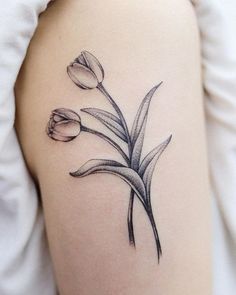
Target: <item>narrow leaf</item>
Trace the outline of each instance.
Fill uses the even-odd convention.
[[[121,123],[120,119],[111,113],[100,109],[94,108],[85,108],[80,110],[94,117],[98,120],[114,133],[116,135],[124,141],[127,142],[127,138],[124,130]]]
[[[136,140],[139,134],[145,119],[145,118],[147,115],[149,107],[152,97],[156,91],[162,83],[161,81],[160,83],[152,88],[147,94],[143,100],[139,108],[134,121],[131,133],[131,140],[133,144]]]
[[[141,127],[141,128],[140,132],[135,142],[132,150],[131,163],[131,167],[136,171],[138,171],[139,166],[140,162],[141,155],[143,144],[145,132],[146,123],[147,119],[147,115]]]
[[[163,153],[166,148],[171,140],[172,136],[171,134],[164,142],[163,142],[151,151],[143,160],[140,166],[139,170],[139,174],[143,179],[143,181],[146,187],[147,192],[147,196],[150,196],[150,192],[152,176],[155,168],[155,166],[162,153]]]
[[[155,92],[159,87],[162,83],[163,82],[161,82],[150,90],[143,100],[139,108],[136,116],[134,121],[131,133],[131,141],[133,148],[131,160],[131,167],[136,170],[138,169],[142,150],[146,125],[148,113],[149,108],[151,100]]]
[[[135,192],[142,203],[144,204],[146,197],[146,190],[143,182],[137,172],[136,172],[132,169],[127,167],[116,161],[104,159],[92,159],[87,162],[76,171],[75,172],[71,172],[70,175],[74,177],[84,177],[92,174],[101,173],[107,173],[115,175],[119,177],[125,181]]]

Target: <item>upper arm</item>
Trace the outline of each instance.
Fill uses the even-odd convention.
[[[167,295],[188,294],[211,294],[209,202],[203,111],[201,92],[201,77],[198,33],[192,9],[188,1],[161,1],[147,0],[144,5],[143,1],[56,1],[40,19],[39,27],[32,41],[16,87],[17,105],[17,130],[28,165],[38,182],[43,202],[48,237],[57,280],[61,294],[144,294],[149,295],[158,293]],[[125,164],[121,153],[100,136],[82,130],[77,138],[69,142],[53,141],[45,130],[52,111],[59,108],[71,109],[80,115],[82,125],[104,133],[115,142],[129,155],[126,142],[105,126],[81,110],[85,108],[97,108],[117,114],[105,96],[98,89],[84,90],[76,86],[68,76],[66,68],[83,50],[91,51],[99,60],[105,71],[104,85],[120,108],[130,131],[140,103],[150,89],[161,81],[165,82],[154,94],[149,108],[142,152],[140,161],[150,151],[172,134],[172,140],[158,161],[152,176],[151,192],[152,208],[162,247],[162,255],[158,264],[156,244],[150,217],[135,192],[133,217],[136,248],[130,246],[127,225],[127,215],[130,197],[129,177],[116,170],[114,162],[111,173],[97,173],[81,178],[72,177],[68,172],[75,171],[90,159],[109,159]],[[130,178],[142,190],[135,175]],[[147,173],[146,178],[151,181],[151,176]]]

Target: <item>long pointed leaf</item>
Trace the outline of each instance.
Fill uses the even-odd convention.
[[[119,177],[125,181],[135,192],[142,203],[144,204],[146,199],[146,190],[143,182],[137,172],[136,172],[132,169],[127,167],[116,161],[103,159],[92,159],[87,162],[76,171],[75,172],[71,172],[70,175],[76,177],[84,177],[92,174],[99,173],[107,173],[115,175]]]
[[[131,167],[135,170],[137,171],[139,167],[141,155],[141,153],[143,145],[144,138],[146,125],[147,117],[148,116],[146,116],[142,125],[141,128],[140,132],[135,142],[132,150],[131,163]]]
[[[151,100],[155,92],[159,87],[162,83],[163,82],[161,82],[150,90],[145,97],[142,102],[139,108],[136,116],[134,121],[131,133],[131,141],[133,148],[131,160],[131,167],[136,170],[138,169],[140,161],[141,153],[143,145],[145,131],[148,113],[149,108]]]
[[[147,94],[143,100],[139,108],[134,121],[132,128],[131,135],[131,140],[133,144],[136,140],[139,134],[145,119],[145,118],[147,115],[149,107],[152,97],[157,89],[159,88],[162,83],[161,81],[160,83],[152,88]]]
[[[114,133],[116,135],[124,141],[127,142],[127,138],[124,130],[121,123],[120,119],[111,113],[100,109],[94,108],[85,108],[80,110],[94,117],[98,120]]]
[[[164,142],[163,142],[151,151],[143,160],[140,166],[139,170],[139,174],[143,179],[143,181],[146,187],[147,195],[149,198],[150,194],[151,182],[153,173],[155,168],[155,166],[162,153],[163,153],[166,148],[171,140],[172,136],[171,134]]]

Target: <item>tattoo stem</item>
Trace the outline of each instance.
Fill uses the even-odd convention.
[[[157,251],[158,261],[159,264],[160,259],[161,254],[162,256],[162,250],[160,241],[159,236],[156,225],[152,209],[152,206],[150,200],[146,202],[145,203],[141,202],[148,216],[151,226],[152,227],[155,240],[156,247]],[[131,189],[130,197],[128,215],[128,217],[127,222],[128,220],[129,237],[130,245],[134,246],[135,248],[135,240],[133,228],[133,204],[135,192],[132,190]]]
[[[160,259],[161,254],[162,256],[162,250],[159,237],[155,221],[154,216],[153,214],[151,205],[149,205],[147,209],[146,207],[146,211],[148,215],[153,231],[153,232],[155,239],[156,246],[157,250],[158,262],[159,264]]]
[[[129,154],[129,166],[131,166],[132,149],[132,145],[130,136],[126,121],[119,107],[111,96],[105,88],[102,83],[99,83],[97,87],[100,92],[106,97],[112,106],[119,117],[121,121],[121,123],[125,131],[127,137],[127,141]],[[134,192],[131,188],[129,205],[127,219],[129,235],[129,240],[130,244],[135,246],[135,241],[133,227],[133,208],[134,196]]]
[[[135,248],[135,240],[133,226],[133,206],[134,194],[135,194],[133,190],[131,188],[130,195],[128,211],[127,220],[129,235],[129,239],[130,245],[134,246]]]
[[[95,130],[89,128],[85,126],[81,125],[81,131],[87,132],[91,134],[93,134],[101,138],[107,142],[117,150],[121,155],[125,161],[128,166],[130,162],[128,157],[125,153],[116,142],[115,142],[107,136],[104,134]]]
[[[102,83],[99,83],[97,87],[97,88],[108,100],[116,112],[121,121],[122,127],[124,128],[127,138],[128,147],[129,153],[129,158],[131,159],[132,152],[132,148],[130,136],[126,121],[119,107],[111,96],[105,88]]]

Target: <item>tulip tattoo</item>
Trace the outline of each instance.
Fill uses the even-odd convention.
[[[79,115],[75,112],[71,110],[63,108],[59,109],[55,109],[52,113],[50,117],[50,119],[47,126],[47,132],[48,136],[57,141],[62,141],[67,142],[72,140],[78,136],[81,130],[81,120]]]
[[[105,97],[111,105],[115,113],[96,108],[85,108],[80,110],[95,118],[114,134],[115,140],[103,133],[82,125],[81,118],[75,111],[64,108],[56,109],[52,111],[47,127],[47,133],[50,138],[57,141],[68,142],[75,139],[81,132],[86,132],[99,137],[116,149],[123,159],[123,163],[110,159],[93,159],[89,160],[76,171],[70,173],[71,176],[79,178],[98,173],[108,173],[119,177],[123,180],[130,186],[129,201],[127,217],[127,222],[130,245],[135,246],[135,239],[133,225],[133,207],[135,196],[140,201],[149,219],[154,235],[157,252],[158,262],[162,253],[162,249],[152,208],[151,195],[151,187],[152,177],[158,160],[172,139],[172,134],[164,141],[151,151],[145,156],[142,155],[142,151],[149,108],[153,96],[162,83],[162,82],[152,88],[146,95],[142,101],[138,110],[130,133],[124,115],[115,101],[103,85],[104,75],[104,70],[97,58],[87,51],[82,51],[80,55],[67,67],[67,72],[71,80],[80,88],[85,90],[98,89]],[[126,151],[123,147],[121,143],[125,143]]]

